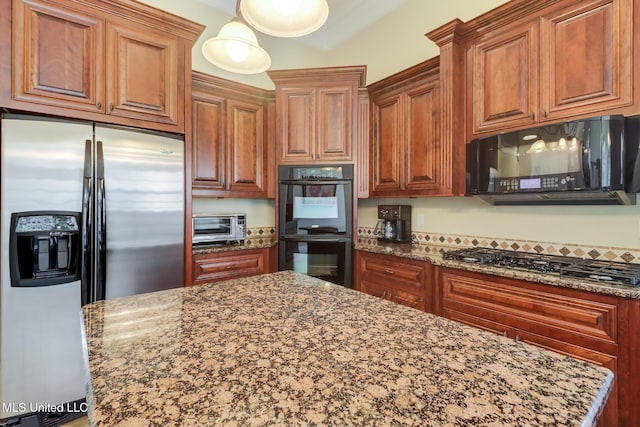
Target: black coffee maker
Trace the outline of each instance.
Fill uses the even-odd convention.
[[[373,233],[377,236],[378,241],[386,242],[401,243],[411,242],[411,205],[378,205],[378,222]]]

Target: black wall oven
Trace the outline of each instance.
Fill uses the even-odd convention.
[[[353,187],[353,165],[280,165],[279,170],[279,270],[292,270],[348,287],[352,287],[352,261]]]

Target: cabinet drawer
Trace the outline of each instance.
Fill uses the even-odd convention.
[[[499,282],[500,278],[496,278],[496,282],[444,272],[442,278],[443,308],[468,313],[480,318],[548,336],[563,340],[574,340],[578,337],[595,341],[615,344],[617,340],[617,307],[612,303],[599,302],[593,299],[589,300],[571,296],[537,290],[530,286],[521,286]]]
[[[400,261],[395,257],[387,256],[382,259],[364,254],[361,258],[360,268],[363,279],[389,286],[397,284],[424,292],[424,288],[426,271],[426,266]]]
[[[378,284],[374,282],[370,282],[366,280],[362,280],[360,284],[360,290],[365,293],[403,305],[421,310],[426,312],[426,300],[424,294],[416,294],[408,292],[395,288]]]
[[[193,263],[193,270],[194,283],[201,283],[210,282],[255,275],[266,273],[264,252],[261,251],[248,253],[241,252],[225,253],[222,255],[216,254],[198,255],[194,256]]]

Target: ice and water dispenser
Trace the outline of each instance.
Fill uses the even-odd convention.
[[[54,285],[76,281],[80,279],[81,255],[81,232],[80,227],[81,213],[65,211],[33,211],[12,213],[10,235],[10,264],[11,286],[18,287],[29,287]]]

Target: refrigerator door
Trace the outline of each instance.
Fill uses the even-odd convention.
[[[80,281],[59,285],[30,288],[11,287],[8,250],[11,212],[49,210],[81,211],[85,140],[92,138],[91,123],[46,120],[32,120],[26,117],[5,115],[0,122],[2,137],[1,189],[0,268],[1,277],[0,300],[0,365],[2,370],[0,396],[3,403],[2,418],[32,411],[29,403],[58,404],[84,398],[85,390],[84,365],[80,323]],[[21,407],[18,403],[25,403],[27,407]]]
[[[106,250],[105,282],[103,287],[96,290],[97,299],[107,299],[184,286],[184,142],[172,135],[139,131],[128,128],[95,125],[95,135],[98,158],[96,180],[96,211],[104,204],[105,242],[100,242],[101,233],[97,233],[97,246]],[[101,213],[97,211],[96,227],[100,229]]]

